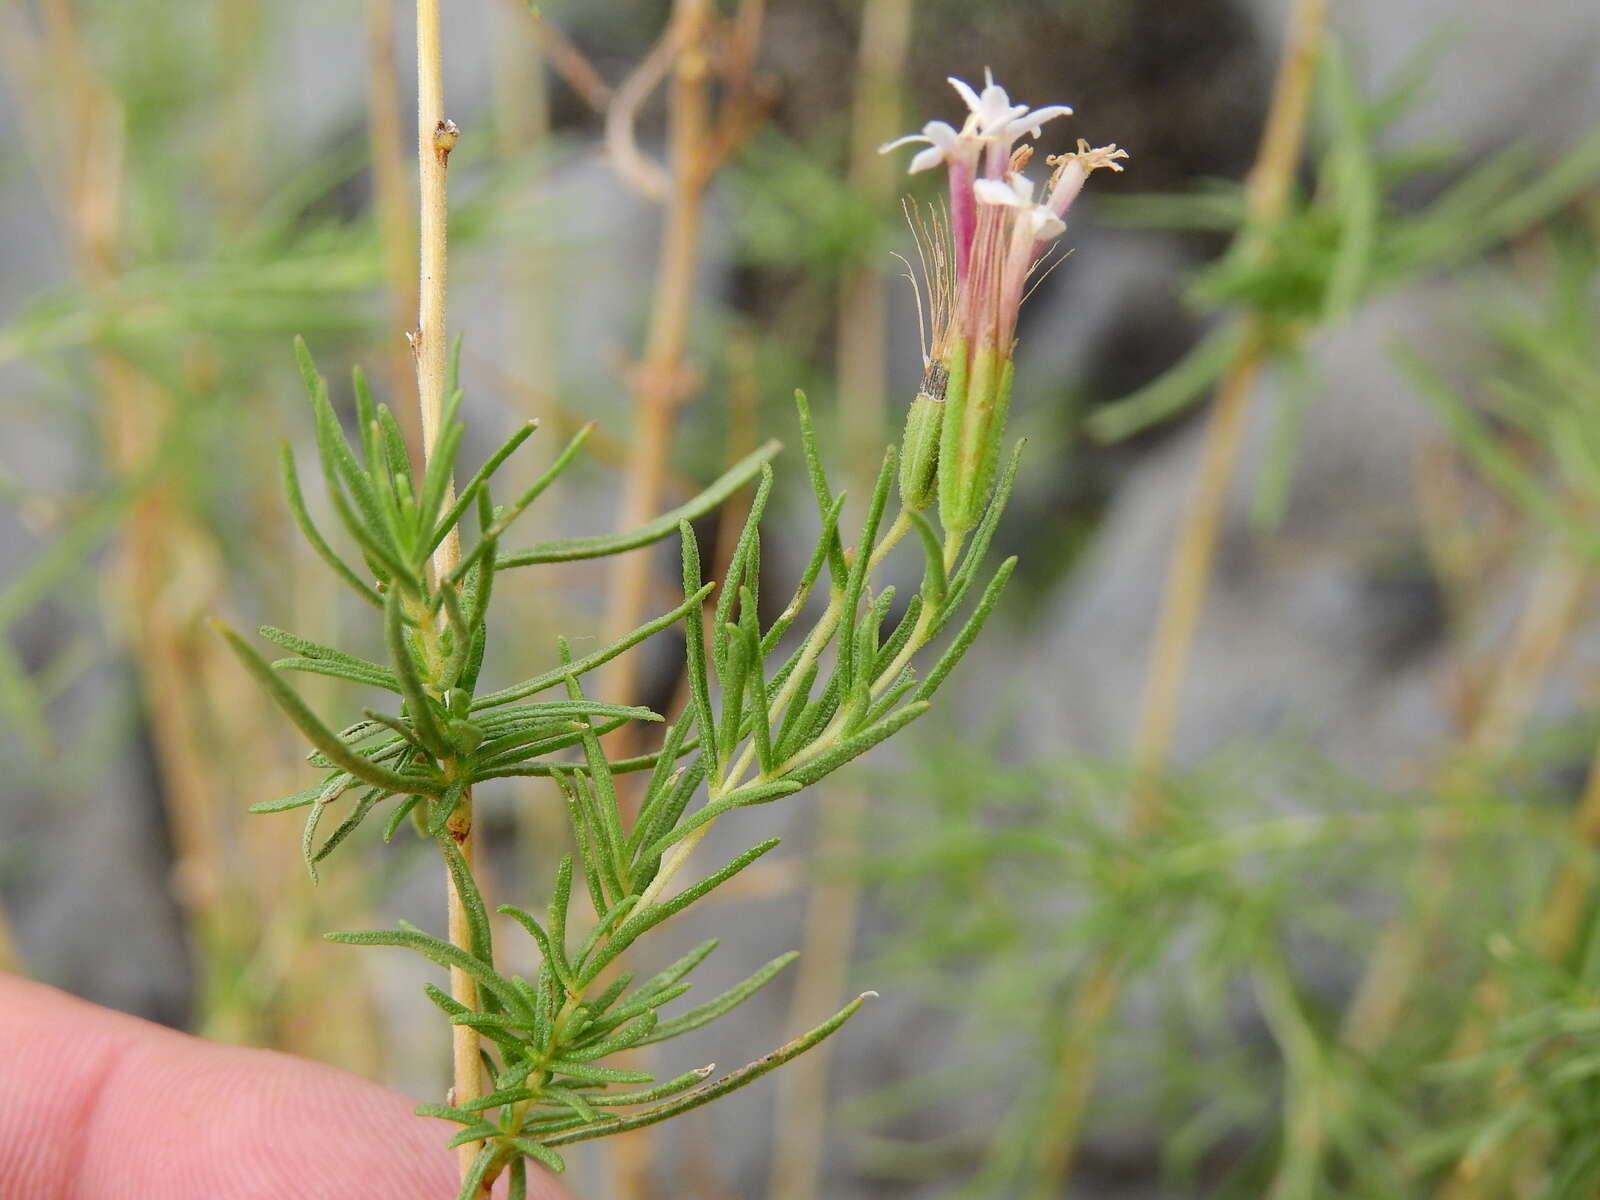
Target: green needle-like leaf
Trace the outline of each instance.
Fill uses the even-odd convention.
[[[381,609],[384,603],[381,595],[350,568],[337,554],[322,535],[312,519],[306,506],[296,471],[292,449],[286,444],[281,447],[280,462],[283,486],[292,516],[302,535],[328,566],[367,602]]]
[[[562,1145],[654,1124],[695,1108],[745,1086],[810,1049],[836,1031],[857,1012],[870,993],[857,998],[826,1022],[770,1054],[743,1067],[716,1081],[692,1090],[661,1106],[625,1116],[599,1126],[591,1126],[556,1135],[547,1139],[548,1145]]]
[[[227,640],[245,666],[313,745],[332,763],[358,779],[396,793],[416,793],[433,796],[441,794],[444,785],[433,775],[405,775],[382,767],[354,751],[316,717],[293,690],[287,687],[266,661],[234,630],[217,622],[216,627]]]
[[[612,660],[641,642],[677,623],[712,591],[715,585],[708,582],[676,608],[637,629],[608,647],[576,660],[570,666],[558,667],[523,682],[477,698],[472,703],[473,711],[510,703],[564,683],[569,676],[581,676]]]
[[[800,956],[797,951],[790,951],[773,959],[750,977],[713,1000],[658,1025],[650,1035],[644,1039],[645,1043],[664,1041],[705,1025],[735,1008],[757,992]]]
[[[667,537],[684,522],[696,520],[717,508],[759,472],[762,466],[782,449],[781,442],[769,441],[732,467],[695,498],[633,530],[617,534],[564,540],[542,544],[504,558],[498,563],[501,569],[614,555],[655,543]]]

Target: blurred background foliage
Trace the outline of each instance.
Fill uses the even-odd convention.
[[[452,161],[452,280],[476,454],[531,415],[555,436],[595,417],[600,463],[553,501],[565,535],[618,528],[616,470],[655,455],[665,497],[685,496],[765,435],[786,436],[793,387],[817,400],[847,478],[861,481],[921,375],[914,314],[893,253],[911,253],[898,200],[937,192],[874,154],[878,142],[958,107],[943,78],[994,69],[1015,96],[1078,106],[1067,137],[1129,147],[1129,173],[1096,179],[1067,236],[1075,249],[1024,310],[1015,420],[1031,443],[1000,547],[1024,558],[999,634],[965,665],[957,709],[782,824],[790,855],[741,884],[743,900],[682,933],[807,951],[788,1016],[777,999],[748,1008],[749,1047],[864,986],[888,998],[759,1101],[579,1160],[576,1196],[1591,1196],[1600,1177],[1600,929],[1592,893],[1600,820],[1594,571],[1600,491],[1600,34],[1588,5],[1271,0],[551,2],[537,18],[514,0],[459,1],[448,15],[447,96],[465,135]],[[289,829],[245,805],[298,787],[294,749],[202,620],[274,615],[329,642],[349,615],[291,533],[277,488],[276,444],[308,436],[288,340],[302,333],[328,368],[361,361],[400,402],[408,397],[412,258],[405,4],[19,0],[0,9],[7,122],[1,131],[0,572],[0,962],[99,1000],[202,1033],[314,1055],[434,1098],[441,1077],[411,966],[370,964],[318,940],[322,928],[441,908],[427,850],[368,854],[371,871],[310,886]],[[663,222],[645,170],[620,163],[614,117],[653,63],[681,67],[662,31],[700,8],[721,111],[739,119],[704,191],[688,277],[656,263]],[[532,785],[489,795],[481,818],[495,895],[538,894],[564,847],[556,794]],[[518,614],[529,663],[564,633],[596,635],[619,585],[644,608],[670,608],[670,561],[623,580],[577,564]],[[682,703],[681,654],[663,645],[612,701]],[[646,438],[637,361],[667,358],[676,381],[663,438]],[[661,158],[668,98],[631,110],[640,160]],[[658,336],[663,303],[692,311],[676,346]],[[726,555],[740,512],[699,532]],[[801,567],[777,546],[762,569],[785,582]]]

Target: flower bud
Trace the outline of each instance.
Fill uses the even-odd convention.
[[[940,441],[947,405],[947,397],[952,386],[964,388],[964,360],[958,360],[954,373],[946,362],[936,360],[929,363],[920,390],[909,408],[900,454],[900,494],[906,508],[920,511],[932,502],[936,494],[936,475]]]

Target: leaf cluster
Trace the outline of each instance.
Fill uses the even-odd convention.
[[[338,578],[378,613],[388,660],[382,664],[268,625],[259,632],[290,654],[270,662],[237,632],[223,630],[242,660],[314,747],[308,761],[326,772],[319,784],[254,808],[258,813],[308,807],[303,844],[311,871],[382,803],[395,800],[385,838],[413,811],[426,834],[438,836],[472,784],[509,775],[552,773],[549,756],[635,720],[660,721],[649,709],[591,701],[580,695],[530,702],[529,697],[561,687],[681,619],[697,597],[588,656],[484,696],[475,695],[488,641],[487,614],[497,571],[522,565],[600,556],[656,542],[678,526],[657,521],[619,536],[560,540],[502,556],[499,542],[514,521],[572,464],[592,427],[582,429],[539,477],[502,508],[491,499],[492,477],[536,429],[531,421],[512,434],[452,497],[451,478],[464,426],[456,417],[463,394],[452,378],[437,446],[424,472],[415,475],[398,425],[386,406],[375,403],[359,368],[353,378],[359,441],[348,443],[322,380],[302,342],[296,344],[315,419],[319,464],[330,505],[357,551],[354,561],[337,553],[310,513],[292,452],[285,446],[281,459],[285,493],[302,534]],[[368,708],[361,720],[335,732],[311,711],[282,677],[291,671],[327,675],[388,692],[399,701],[393,710]],[[764,446],[671,516],[685,520],[707,511],[747,479],[779,448]],[[441,578],[429,566],[445,539],[458,539],[470,527],[476,541]],[[329,806],[349,794],[356,800],[345,820],[319,844],[318,827]]]

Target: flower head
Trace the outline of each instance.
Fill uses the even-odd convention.
[[[971,528],[994,477],[1009,398],[1015,331],[1027,285],[1054,240],[1066,232],[1065,216],[1090,174],[1099,169],[1121,170],[1126,153],[1114,145],[1093,149],[1080,140],[1076,151],[1048,159],[1053,170],[1040,198],[1025,171],[1045,124],[1074,112],[1063,103],[1034,108],[1015,103],[987,70],[981,91],[955,76],[948,80],[969,110],[960,127],[938,120],[881,148],[885,152],[911,143],[922,146],[909,165],[913,173],[946,164],[949,178],[949,225],[937,219],[916,227],[925,264],[936,264],[927,277],[936,326],[927,353],[924,383],[909,413],[902,451],[901,493],[913,510],[930,502],[936,482],[942,521],[949,531]]]
[[[943,120],[928,121],[919,133],[905,135],[881,146],[880,154],[908,145],[924,146],[912,158],[908,170],[914,174],[944,164],[949,172],[950,222],[957,278],[964,281],[968,273],[978,222],[977,203],[985,193],[995,203],[993,187],[1004,188],[1012,171],[1013,146],[1024,137],[1038,138],[1047,122],[1072,114],[1072,107],[1060,103],[1034,109],[1015,102],[987,69],[981,91],[954,75],[947,79],[969,110],[960,129]],[[1030,197],[1020,205],[1022,221],[1033,228],[1037,240],[1057,237],[1062,230],[1056,227],[1064,209],[1055,212],[1054,224],[1033,205]]]

